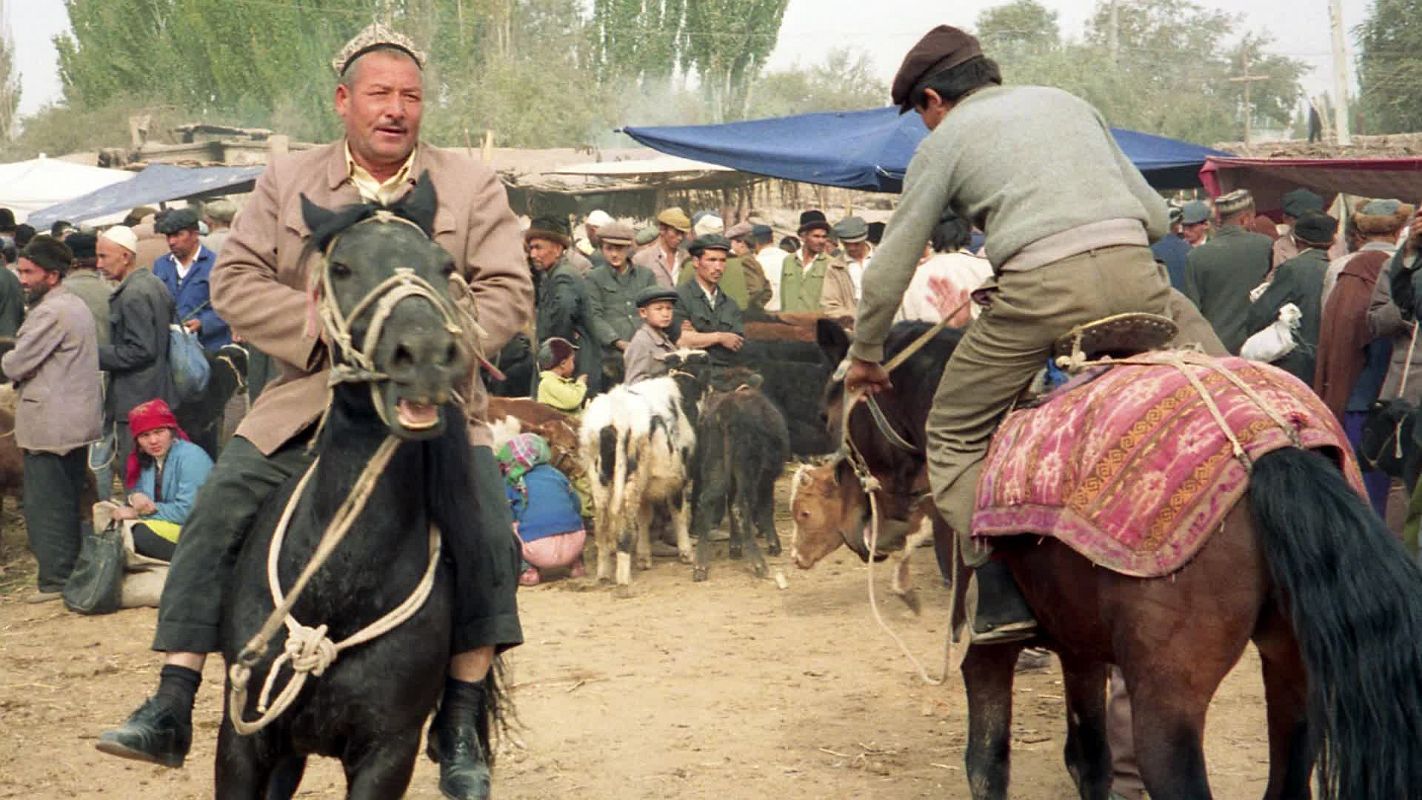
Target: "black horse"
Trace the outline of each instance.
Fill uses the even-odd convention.
[[[303,202],[313,250],[323,252],[324,288],[333,363],[351,382],[337,383],[315,449],[318,459],[300,496],[298,474],[275,494],[240,553],[224,618],[223,649],[227,664],[239,664],[241,650],[274,608],[267,577],[267,557],[284,508],[294,503],[277,564],[283,594],[308,562],[340,505],[355,492],[363,470],[388,436],[400,441],[349,532],[296,601],[291,615],[304,626],[328,625],[327,638],[338,643],[390,612],[411,596],[431,563],[430,525],[446,530],[474,524],[471,451],[462,414],[450,401],[471,360],[452,320],[447,289],[452,257],[429,239],[435,206],[433,185],[423,178],[405,201],[389,210],[359,205],[332,213]],[[433,589],[415,614],[386,634],[342,652],[323,674],[311,676],[287,712],[253,734],[239,735],[233,719],[256,720],[262,687],[283,644],[281,635],[251,669],[250,694],[243,708],[227,707],[218,743],[216,793],[223,798],[290,797],[299,782],[308,754],[326,755],[343,761],[350,798],[401,797],[409,783],[424,724],[439,699],[450,651],[453,573],[443,560],[435,566]],[[333,314],[348,325],[351,347],[341,346],[328,319]],[[414,283],[428,291],[384,304],[379,299]],[[273,696],[292,678],[290,668],[280,669]],[[486,718],[480,736],[488,741]]]

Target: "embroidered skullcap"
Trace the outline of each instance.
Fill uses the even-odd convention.
[[[1225,218],[1253,208],[1254,200],[1251,193],[1246,189],[1238,189],[1216,198],[1215,205],[1220,217]]]
[[[343,75],[352,62],[365,53],[380,47],[394,47],[407,53],[415,62],[418,68],[423,69],[426,59],[425,54],[416,48],[413,41],[408,37],[393,30],[380,22],[375,22],[363,29],[344,45],[330,64],[338,77]]]

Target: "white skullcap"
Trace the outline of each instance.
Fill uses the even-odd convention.
[[[596,209],[587,216],[586,224],[595,227],[600,227],[611,223],[615,220],[611,216],[601,209]]]
[[[712,234],[720,234],[724,232],[724,221],[720,217],[713,214],[706,214],[694,227],[694,234],[697,238]]]
[[[121,225],[115,225],[102,232],[100,237],[108,240],[136,254],[138,243],[137,236],[131,228]]]

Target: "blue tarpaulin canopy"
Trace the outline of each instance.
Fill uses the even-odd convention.
[[[47,227],[58,220],[82,223],[124,213],[137,206],[230,193],[249,191],[264,166],[234,167],[184,167],[166,164],[155,164],[147,167],[131,179],[31,213],[28,222],[38,228]]]
[[[713,125],[623,128],[624,132],[640,143],[661,152],[730,167],[745,172],[789,180],[872,191],[901,192],[903,177],[915,149],[928,132],[917,114],[900,115],[895,107],[860,111],[818,113]],[[1158,189],[1199,187],[1198,173],[1208,155],[1228,155],[1206,147],[1134,131],[1112,129],[1118,144],[1151,184]]]

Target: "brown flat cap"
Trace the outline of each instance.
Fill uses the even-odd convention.
[[[933,74],[959,65],[982,54],[979,42],[974,36],[952,26],[940,25],[928,32],[906,55],[892,82],[891,94],[893,103],[899,106],[901,114],[912,110],[910,99],[913,88],[923,79]]]

